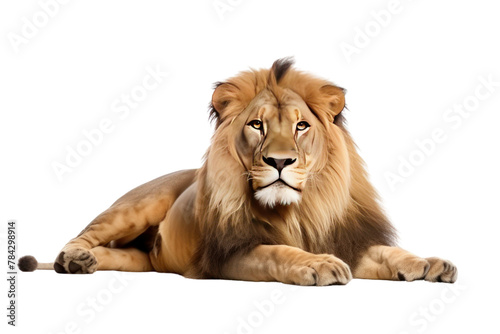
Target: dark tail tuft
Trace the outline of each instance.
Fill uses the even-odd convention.
[[[27,255],[29,256],[24,256],[19,259],[18,264],[18,268],[22,271],[27,272],[31,272],[37,269],[38,263],[34,256]]]

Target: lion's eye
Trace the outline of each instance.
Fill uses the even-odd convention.
[[[258,120],[254,120],[250,122],[246,125],[252,126],[254,129],[261,130],[262,130],[262,121]]]
[[[305,122],[306,121],[302,121],[298,123],[297,124],[296,129],[299,131],[303,131],[310,127],[309,123]]]

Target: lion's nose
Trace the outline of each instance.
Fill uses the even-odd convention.
[[[277,159],[270,157],[263,157],[263,161],[267,164],[277,169],[279,173],[287,166],[292,164],[297,160],[292,158],[284,159]]]

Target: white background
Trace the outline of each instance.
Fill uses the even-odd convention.
[[[134,187],[165,173],[200,166],[213,129],[207,111],[213,84],[250,67],[269,67],[276,58],[295,55],[297,68],[326,78],[348,89],[346,119],[386,209],[399,232],[401,246],[421,256],[440,256],[452,260],[460,270],[456,285],[354,280],[346,286],[297,288],[277,283],[188,280],[176,275],[151,273],[125,274],[118,279],[112,271],[86,276],[59,275],[46,271],[18,275],[18,328],[8,327],[2,306],[2,327],[13,333],[81,333],[138,332],[191,333],[409,333],[498,332],[498,306],[488,301],[499,301],[497,253],[499,163],[500,60],[498,11],[490,1],[400,1],[398,9],[382,27],[373,16],[390,7],[389,1],[307,1],[221,0],[231,7],[220,15],[211,1],[68,1],[44,23],[40,1],[1,2],[0,113],[1,156],[0,221],[18,220],[18,255],[33,254],[41,261],[52,261],[64,244],[117,198]],[[103,119],[111,119],[114,127],[81,163],[59,181],[51,165],[65,162],[68,147],[75,149],[85,137],[82,133],[96,128]],[[111,105],[141,84],[148,67],[168,72],[168,77],[122,120]],[[439,128],[446,136],[403,181],[391,189],[385,175],[397,172],[401,157],[407,159],[419,149],[414,141],[423,141]],[[443,119],[448,109],[468,101],[473,104],[476,87],[481,86],[480,76],[498,82],[460,124]],[[33,23],[35,15],[44,26],[15,48],[11,36],[21,36],[27,20]],[[359,48],[348,60],[340,45],[354,45],[356,37]],[[365,46],[360,44],[359,30],[372,29]],[[3,258],[6,262],[5,227],[1,228]],[[7,282],[2,278],[2,305],[6,304]]]

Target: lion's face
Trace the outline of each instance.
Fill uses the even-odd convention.
[[[279,204],[284,205],[299,202],[308,179],[314,172],[315,162],[315,155],[323,149],[322,142],[317,134],[322,125],[301,98],[291,90],[285,89],[278,100],[270,90],[264,90],[258,94],[241,115],[242,121],[236,123],[241,127],[241,136],[237,141],[236,149],[249,174],[250,182],[255,197],[262,205],[272,207]]]
[[[216,129],[208,155],[206,169],[208,184],[212,187],[211,200],[215,208],[224,203],[228,207],[228,197],[234,207],[226,209],[228,213],[241,207],[250,194],[263,206],[289,205],[304,200],[310,200],[313,188],[318,190],[318,182],[325,182],[325,174],[333,174],[329,179],[331,189],[337,189],[342,195],[346,193],[349,172],[348,161],[343,132],[335,123],[336,118],[345,106],[344,90],[327,81],[290,69],[291,62],[285,59],[276,61],[270,70],[248,71],[226,81],[217,84],[212,97],[211,110],[211,117],[217,121]],[[338,195],[339,201],[346,196]]]

